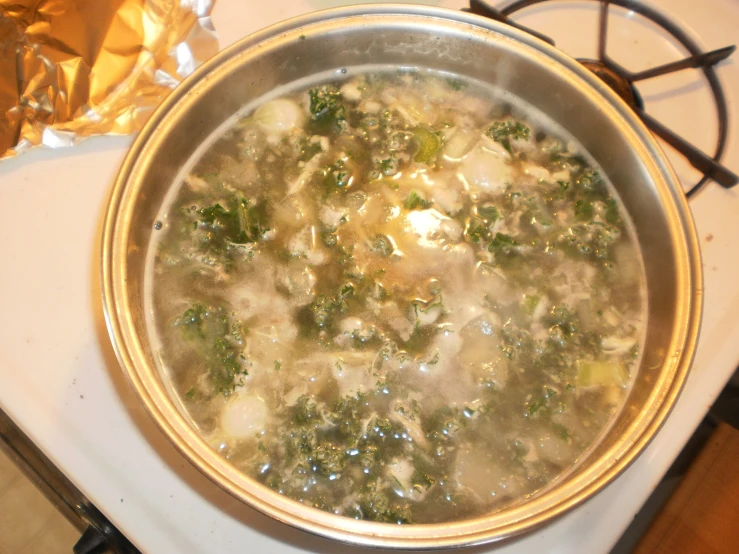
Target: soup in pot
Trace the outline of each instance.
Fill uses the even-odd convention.
[[[424,70],[358,70],[294,85],[243,109],[205,144],[173,188],[157,222],[146,271],[152,336],[161,364],[202,436],[226,459],[259,482],[306,505],[354,518],[393,523],[437,523],[473,517],[524,501],[572,467],[604,432],[628,391],[644,339],[646,297],[641,259],[632,226],[611,186],[579,144],[534,109],[481,83]]]

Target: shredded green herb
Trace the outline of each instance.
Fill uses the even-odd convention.
[[[496,122],[486,130],[486,135],[503,146],[509,153],[513,153],[511,141],[525,140],[529,140],[530,136],[530,129],[525,125],[517,121],[509,121]]]

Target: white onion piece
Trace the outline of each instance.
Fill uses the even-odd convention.
[[[629,351],[637,342],[636,337],[628,337],[622,338],[615,336],[607,336],[602,338],[601,342],[601,346],[605,352],[612,354],[623,354]]]
[[[319,211],[319,218],[323,224],[330,228],[335,229],[339,227],[343,222],[347,214],[347,210],[344,208],[337,210],[332,209],[329,205],[324,204]]]
[[[280,285],[285,288],[290,295],[291,304],[294,306],[304,306],[311,303],[315,297],[315,291],[314,289],[317,279],[311,269],[300,264],[289,264],[288,266],[284,266],[279,269],[276,276]]]
[[[535,442],[538,454],[543,459],[559,467],[564,467],[570,463],[574,456],[571,446],[558,437],[555,437],[550,434],[544,434]]]
[[[248,395],[240,395],[230,402],[224,409],[221,416],[221,428],[226,435],[232,438],[241,439],[253,437],[264,430],[266,426],[268,415],[268,409],[265,403],[261,399],[256,396]]]
[[[569,181],[571,177],[570,170],[563,170],[552,173],[551,178],[555,183],[559,181]]]
[[[369,114],[375,114],[379,113],[382,109],[382,105],[378,102],[372,101],[367,101],[362,104],[363,110],[364,111]]]
[[[463,229],[459,222],[452,219],[448,219],[441,222],[440,228],[443,233],[452,241],[457,242],[461,240],[463,233]]]
[[[397,407],[399,403],[398,401],[394,401],[393,405],[391,405],[391,411],[388,418],[402,426],[413,441],[422,448],[426,449],[428,445],[425,433],[419,424],[411,419],[405,412],[398,411]]]
[[[413,487],[412,480],[415,470],[415,468],[412,463],[404,459],[396,459],[387,467],[387,471],[390,478],[389,483],[394,492],[401,497],[409,497]]]
[[[311,228],[308,228],[308,231],[303,230],[295,234],[288,242],[288,251],[295,257],[306,260],[307,264],[311,266],[318,266],[324,264],[327,260],[327,256],[321,249],[316,247],[316,245],[312,238]]]
[[[462,163],[462,174],[468,184],[471,193],[487,192],[494,193],[501,193],[505,191],[506,183],[513,181],[513,171],[511,167],[502,156],[492,152],[478,151],[473,152],[466,157]]]
[[[288,189],[288,196],[296,194],[308,183],[310,179],[320,166],[323,157],[321,154],[317,154],[305,164],[302,171],[292,184],[291,183]]]
[[[433,324],[441,316],[442,310],[438,304],[425,309],[417,305],[414,310],[415,319],[415,323],[421,327],[424,327]]]
[[[261,105],[257,108],[254,114],[254,118],[262,129],[269,134],[283,135],[288,133],[299,127],[302,127],[304,116],[299,106],[294,101],[283,99],[276,99]]]
[[[479,135],[478,133],[471,131],[464,130],[455,132],[446,142],[444,149],[444,153],[445,157],[452,161],[462,159],[471,149]]]
[[[347,83],[341,87],[340,91],[343,98],[351,102],[358,102],[362,98],[362,92],[356,83]]]
[[[346,333],[351,334],[358,331],[362,331],[364,328],[364,322],[360,318],[356,317],[347,317],[342,320],[339,325],[339,329],[342,333]]]
[[[459,451],[457,456],[455,476],[457,481],[460,486],[476,493],[482,497],[485,497],[498,491],[501,481],[505,474],[498,464],[491,463],[490,457],[488,453],[478,448],[467,448]]]
[[[322,364],[330,366],[331,374],[338,388],[340,397],[351,396],[369,391],[376,385],[377,379],[370,369],[376,354],[370,351],[359,352],[347,350],[338,352],[325,358]]]
[[[528,163],[524,165],[524,173],[538,180],[543,180],[547,182],[552,181],[552,176],[550,172],[545,168],[541,166],[532,163]]]

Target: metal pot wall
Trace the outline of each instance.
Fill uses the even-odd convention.
[[[678,182],[653,137],[619,98],[575,61],[541,41],[508,26],[460,12],[427,7],[378,5],[325,11],[282,23],[242,40],[206,63],[165,101],[136,140],[122,166],[110,199],[103,235],[103,295],[109,330],[121,365],[152,417],[182,454],[218,485],[258,510],[296,527],[338,540],[377,547],[434,548],[486,543],[527,531],[567,511],[603,488],[631,463],[655,435],[677,399],[693,357],[701,313],[701,273],[698,245],[692,221]],[[646,269],[648,292],[648,330],[643,359],[634,386],[612,427],[596,448],[547,490],[519,505],[479,518],[446,524],[401,526],[353,520],[309,508],[255,482],[216,454],[195,431],[158,366],[148,338],[143,299],[143,273],[154,219],[177,172],[202,141],[239,108],[280,85],[326,70],[371,63],[422,67],[453,72],[499,85],[542,111],[573,134],[597,160],[617,190],[636,227]]]

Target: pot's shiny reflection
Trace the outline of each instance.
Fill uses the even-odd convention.
[[[540,41],[504,25],[459,12],[426,7],[385,5],[342,9],[311,15],[273,27],[237,43],[202,67],[170,96],[138,137],[122,167],[111,198],[103,238],[103,292],[109,330],[119,358],[134,388],[171,441],[204,473],[230,493],[272,517],[317,534],[362,545],[404,548],[436,548],[485,543],[520,533],[550,520],[597,492],[626,468],[656,433],[677,398],[691,363],[699,326],[701,306],[701,276],[697,243],[690,215],[672,171],[650,134],[616,95],[578,63]],[[260,485],[227,464],[203,442],[173,400],[167,380],[159,374],[148,341],[142,299],[144,261],[154,220],[163,198],[181,164],[214,129],[241,106],[278,86],[321,71],[371,63],[426,67],[456,73],[494,83],[537,107],[573,134],[595,158],[616,187],[635,224],[646,267],[649,302],[648,334],[643,361],[632,392],[610,431],[593,451],[545,492],[518,506],[480,518],[448,524],[398,526],[351,520],[306,507]]]

